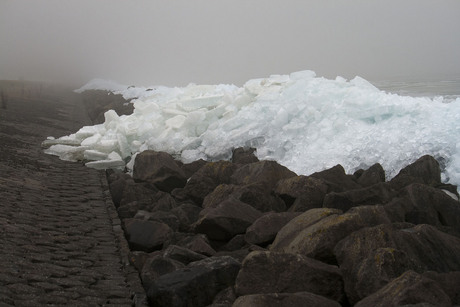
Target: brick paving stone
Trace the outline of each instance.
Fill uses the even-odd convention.
[[[82,103],[77,95],[56,86],[48,86],[40,97],[11,97],[7,109],[2,109],[0,115],[0,232],[0,306],[146,306],[145,296],[138,276],[126,260],[128,251],[116,212],[110,198],[104,172],[87,168],[80,163],[67,162],[43,153],[41,143],[46,137],[67,135],[90,123]]]

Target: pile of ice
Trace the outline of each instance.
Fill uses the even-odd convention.
[[[190,162],[201,158],[207,160],[229,159],[233,147],[256,147],[258,158],[275,160],[299,174],[307,174],[340,164],[349,172],[372,165],[377,162],[381,163],[391,179],[400,169],[425,154],[431,154],[442,163],[444,181],[460,184],[460,97],[449,103],[443,102],[442,96],[437,98],[400,96],[381,91],[359,76],[349,81],[339,77],[333,80],[316,77],[311,70],[284,75],[274,75],[267,78],[250,80],[242,87],[231,85],[191,85],[181,88],[160,87],[146,88],[129,87],[96,79],[79,90],[104,89],[123,94],[125,98],[133,98],[134,112],[128,116],[119,116],[112,110],[105,113],[105,123],[98,125],[84,127],[74,134],[56,139],[50,138],[46,141],[47,153],[57,155],[66,160],[85,160],[87,166],[97,168],[132,167],[135,154],[147,149],[169,152],[185,162]]]

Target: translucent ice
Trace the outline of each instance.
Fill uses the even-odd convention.
[[[233,148],[241,146],[256,147],[259,159],[274,159],[299,174],[307,174],[340,164],[349,172],[380,162],[391,179],[403,167],[425,154],[430,154],[442,162],[444,181],[460,184],[460,97],[446,104],[441,96],[437,98],[400,96],[381,91],[359,76],[349,81],[339,77],[334,80],[317,78],[312,70],[283,75],[274,75],[267,78],[249,80],[243,87],[228,85],[191,85],[181,88],[156,87],[148,88],[128,87],[95,79],[78,91],[97,88],[107,89],[133,99],[134,113],[128,116],[119,116],[112,110],[105,113],[105,124],[85,127],[74,134],[54,140],[45,141],[52,146],[46,151],[69,160],[87,159],[94,160],[86,165],[99,168],[123,165],[133,154],[148,149],[168,152],[188,163],[197,159],[217,160],[229,158]],[[120,158],[107,158],[113,152],[117,153]]]

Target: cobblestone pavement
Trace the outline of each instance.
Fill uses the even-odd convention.
[[[48,88],[37,98],[9,97],[7,109],[0,109],[0,302],[0,306],[144,306],[145,295],[136,272],[128,263],[127,248],[116,212],[110,197],[104,172],[89,169],[78,163],[65,162],[43,153],[40,144],[48,136],[60,136],[69,134],[89,123],[83,105],[79,103],[78,96],[55,88]]]

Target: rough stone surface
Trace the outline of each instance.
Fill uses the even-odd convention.
[[[161,222],[136,219],[124,219],[125,228],[125,232],[130,246],[132,250],[138,250],[148,252],[150,252],[161,249],[166,241],[171,237],[173,230],[167,225]]]
[[[143,290],[136,271],[129,265],[127,244],[124,238],[115,208],[110,198],[105,172],[89,169],[80,163],[61,161],[56,157],[44,154],[39,144],[49,136],[59,136],[71,134],[83,126],[91,124],[78,95],[47,85],[43,85],[42,95],[18,96],[11,94],[7,109],[2,109],[0,113],[0,141],[1,145],[0,164],[0,274],[0,306],[73,306],[106,305],[131,306],[135,301],[140,307]],[[24,87],[34,93],[34,86],[41,86],[33,83]]]
[[[284,212],[278,213],[274,212],[270,212],[265,214],[256,220],[252,225],[247,228],[245,236],[245,240],[249,243],[261,245],[267,244],[272,242],[275,238],[280,229],[286,225],[289,221],[301,214],[302,213],[296,212]]]
[[[396,192],[387,184],[383,183],[377,183],[377,184],[363,188],[350,190],[343,192],[332,192],[327,194],[324,199],[323,207],[332,208],[336,208],[341,210],[346,211],[353,207],[357,206],[370,205],[384,204],[390,201],[394,197],[396,196]]]
[[[240,263],[231,257],[225,256],[221,257],[213,257],[209,258],[189,264],[189,266],[161,276],[155,280],[153,285],[146,291],[151,302],[154,302],[155,306],[185,306],[189,307],[200,306],[205,306],[211,303],[216,295],[222,290],[232,285],[240,268]]]
[[[231,183],[240,185],[255,184],[263,184],[266,188],[269,191],[275,187],[279,180],[289,178],[297,175],[285,167],[281,165],[274,161],[260,161],[258,162],[251,163],[242,166],[235,171],[231,178]]]
[[[364,228],[353,233],[338,243],[334,251],[345,281],[345,289],[350,302],[354,303],[370,295],[407,270],[412,270],[421,273],[429,270],[444,273],[460,270],[460,239],[442,232],[430,225],[402,226],[387,224],[383,224],[373,227]]]
[[[140,153],[136,156],[133,171],[133,179],[137,181],[144,181],[152,184],[162,191],[170,192],[176,188],[182,188],[185,186],[187,179],[185,174],[172,157],[172,156],[164,152],[156,152],[151,150],[147,150]]]
[[[420,158],[413,163],[400,170],[400,171],[390,182],[393,188],[398,189],[402,188],[410,184],[415,183],[421,183],[433,185],[437,185],[441,183],[441,173],[439,163],[431,156],[425,155]]]
[[[259,294],[247,295],[238,297],[232,306],[235,307],[281,307],[304,306],[327,307],[340,307],[341,305],[337,302],[315,294],[308,292],[298,292],[296,293],[273,293]]]
[[[337,165],[329,169],[311,174],[310,176],[315,178],[322,179],[328,186],[328,192],[342,192],[348,190],[361,188],[361,186],[355,182],[354,177],[346,174],[344,169],[341,165]]]
[[[381,164],[377,163],[376,163],[366,170],[363,170],[355,172],[354,176],[357,177],[356,182],[362,186],[365,187],[372,186],[372,185],[385,182],[385,172]]]
[[[305,291],[324,296],[338,302],[345,302],[342,277],[338,268],[298,254],[289,254],[264,251],[254,251],[247,256],[244,260],[236,281],[235,288],[236,292],[239,296],[251,294],[270,293],[292,293]]]
[[[204,209],[201,214],[202,216],[196,223],[194,228],[195,232],[206,234],[210,239],[217,240],[227,240],[238,234],[245,233],[247,228],[258,218],[263,214],[261,212],[244,203],[234,199],[229,199],[219,204],[216,208]]]
[[[421,303],[426,303],[431,304],[434,306],[452,306],[452,303],[449,297],[442,289],[439,284],[434,281],[412,271],[407,271],[399,277],[393,280],[383,288],[362,300],[354,306],[359,307],[373,306],[380,307],[388,307],[410,305]]]
[[[302,229],[296,235],[290,234],[290,239],[276,238],[271,250],[292,253],[298,253],[332,264],[336,264],[334,249],[335,245],[341,240],[353,232],[364,227],[377,225],[387,223],[391,223],[386,215],[382,206],[363,206],[359,207],[355,207],[343,214],[333,214],[321,219],[307,227]],[[291,224],[297,223],[293,220],[285,226],[288,230]]]
[[[275,193],[283,199],[288,207],[291,207],[300,196],[302,199],[302,210],[299,209],[300,203],[294,208],[289,211],[306,211],[305,209],[321,207],[328,189],[328,186],[320,179],[301,175],[285,179],[279,181],[275,189]]]

